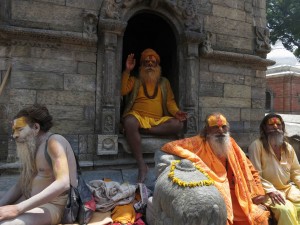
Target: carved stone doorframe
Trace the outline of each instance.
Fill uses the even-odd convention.
[[[118,0],[108,0],[103,2],[100,12],[98,27],[98,31],[99,39],[98,44],[97,67],[96,102],[96,132],[98,135],[98,155],[118,154],[118,140],[120,116],[120,91],[122,60],[122,55],[123,37],[129,18],[139,12],[146,11],[168,19],[176,33],[177,49],[177,61],[179,65],[178,77],[179,81],[179,105],[182,110],[188,112],[189,117],[185,133],[189,135],[198,133],[198,121],[199,109],[197,95],[198,97],[199,69],[199,46],[205,38],[205,35],[202,28],[202,23],[198,13],[195,10],[199,8],[197,1],[191,1],[174,3],[168,0],[162,1]]]

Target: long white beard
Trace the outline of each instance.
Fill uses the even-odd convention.
[[[146,83],[153,83],[155,84],[159,79],[161,75],[161,68],[162,67],[158,66],[154,68],[152,68],[152,71],[148,71],[147,72],[146,67],[142,66],[141,68],[140,66],[140,76],[141,80],[145,82]]]
[[[273,147],[281,147],[284,141],[284,135],[282,131],[281,130],[278,130],[268,133],[268,143]]]
[[[215,154],[220,158],[228,158],[228,154],[232,148],[232,145],[230,139],[230,134],[228,131],[227,133],[222,135],[218,134],[207,135],[208,143],[209,141],[210,146]]]
[[[16,142],[17,150],[17,155],[21,164],[21,173],[20,177],[21,185],[21,189],[24,196],[28,198],[30,197],[32,181],[34,177],[37,173],[35,158],[36,153],[37,149],[36,143],[36,139],[34,135],[33,131],[28,134],[28,135],[25,142],[19,143],[21,142]]]

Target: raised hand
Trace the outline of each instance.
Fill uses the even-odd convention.
[[[134,69],[136,63],[136,59],[134,58],[134,54],[132,53],[128,55],[126,62],[126,72],[129,73]]]

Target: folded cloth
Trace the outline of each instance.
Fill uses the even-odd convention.
[[[118,205],[123,205],[131,203],[134,199],[135,197],[136,185],[133,185],[126,183],[121,184],[117,182],[111,181],[94,180],[89,182],[92,191],[95,198],[96,204],[96,210],[101,212],[105,212],[109,211]]]

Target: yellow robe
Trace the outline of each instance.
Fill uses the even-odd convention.
[[[125,115],[131,114],[135,116],[140,121],[141,127],[145,128],[149,128],[154,125],[157,125],[173,117],[163,116],[162,99],[161,89],[158,85],[158,93],[156,97],[152,99],[147,98],[144,93],[142,85],[139,88],[138,93],[132,108],[130,112]],[[134,86],[135,78],[124,72],[122,76],[122,80],[121,95],[123,96],[129,94],[132,90]],[[169,82],[167,80],[167,108],[170,114],[174,116],[179,110],[175,101],[173,93]],[[155,84],[147,84],[147,91],[150,96],[152,96],[155,88]],[[147,127],[147,123],[151,125],[150,127]]]
[[[281,150],[281,157],[280,162],[277,158],[271,146],[269,155],[264,149],[262,142],[258,139],[251,143],[248,150],[250,159],[255,167],[258,171],[260,176],[261,176],[262,184],[267,194],[268,193],[276,191],[280,191],[286,200],[286,205],[271,205],[271,201],[268,202],[273,213],[279,225],[289,225],[291,224],[296,225],[300,224],[297,217],[297,211],[300,212],[300,166],[295,152],[292,146],[287,143],[287,152]],[[290,212],[284,213],[286,207]],[[294,185],[290,182],[294,182]],[[283,210],[283,212],[277,212]]]
[[[162,148],[162,150],[168,153],[176,155],[182,158],[186,158],[200,166],[215,182],[215,185],[223,196],[227,209],[227,217],[228,219],[227,224],[232,224],[234,221],[234,212],[236,209],[240,219],[243,214],[245,220],[251,225],[268,225],[268,220],[269,212],[263,210],[256,205],[252,203],[252,198],[260,195],[264,195],[264,191],[261,184],[258,173],[254,168],[243,152],[231,137],[231,142],[233,147],[229,154],[228,159],[229,166],[230,166],[235,177],[234,191],[231,192],[229,184],[227,171],[222,162],[213,152],[208,142],[198,135],[193,137],[167,143]],[[233,201],[238,202],[239,206],[233,205],[232,201],[231,194],[235,194]],[[241,208],[243,212],[239,212]]]

